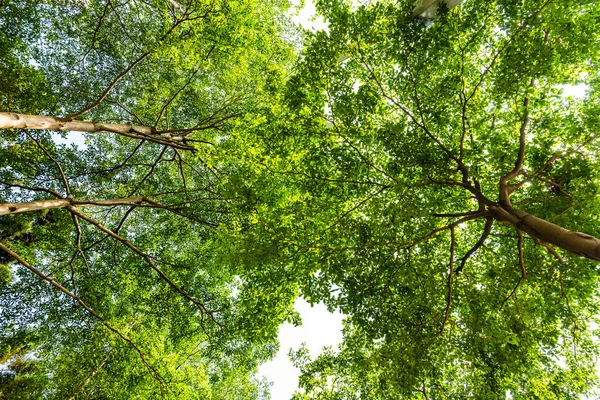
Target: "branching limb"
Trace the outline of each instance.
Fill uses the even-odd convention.
[[[376,171],[380,173],[395,183],[397,180],[385,171],[379,167],[375,165],[364,155],[362,153],[359,148],[350,141],[346,136],[342,134],[337,123],[336,124],[335,118],[331,121],[339,137],[349,146],[356,152],[363,162]]]
[[[73,214],[86,221],[97,228],[101,231],[117,240],[142,258],[159,276],[163,280],[174,290],[197,307],[201,311],[202,317],[206,314],[209,314],[211,318],[217,325],[222,326],[214,317],[210,311],[206,309],[206,307],[197,300],[192,297],[171,280],[152,260],[150,256],[138,248],[129,241],[119,235],[111,230],[105,227],[97,221],[72,206],[66,208]]]
[[[77,256],[80,255],[85,259],[85,257],[82,251],[81,246],[82,231],[76,216],[72,215],[72,218],[76,232],[75,245],[76,249],[68,264],[70,268],[71,272],[71,280],[73,288],[73,293],[77,293],[75,281],[75,272],[73,264]]]
[[[120,102],[116,100],[108,99],[104,100],[108,103],[117,105],[117,106],[131,116],[141,125],[146,126],[147,124],[146,122],[141,119],[138,115],[126,107]]]
[[[185,88],[189,85],[202,67],[202,63],[194,71],[190,76],[184,85],[179,88],[173,95],[170,99],[168,99],[162,107],[156,120],[154,126],[156,127],[160,121],[165,110]],[[214,44],[209,53],[213,50],[215,46]]]
[[[175,214],[183,217],[199,224],[206,225],[214,228],[218,226],[218,224],[200,219],[184,213],[172,206],[168,205],[164,205],[148,198],[144,201],[152,205],[152,208],[157,208],[164,209],[171,212]]]
[[[168,148],[169,147],[165,146],[160,153],[152,165],[150,169],[146,174],[138,183],[134,189],[129,193],[129,196],[133,196],[140,188],[143,184],[152,174]]]
[[[233,113],[218,118],[218,119],[211,118],[202,120],[192,127],[190,128],[180,128],[161,130],[157,130],[156,132],[163,135],[173,133],[179,133],[179,135],[171,138],[185,141],[188,135],[194,132],[205,130],[214,129],[220,127],[222,123],[232,118],[236,117],[240,115],[239,113]],[[187,141],[193,142],[197,142],[215,146],[214,143],[208,141],[196,139],[187,139]]]
[[[81,59],[82,63],[84,61],[87,56],[91,51],[94,48],[97,35],[104,20],[108,12],[109,8],[111,4],[111,0],[107,0],[102,14],[98,21],[98,22],[95,29],[94,30],[91,42],[89,49],[85,52]]]
[[[475,198],[479,204],[479,208],[483,209],[485,205],[486,207],[494,203],[486,197],[482,192],[478,180],[474,179],[474,185],[469,182],[460,181],[452,180],[430,180],[416,184],[421,187],[432,185],[439,185],[458,186],[462,187],[472,193]]]
[[[74,300],[90,314],[97,319],[108,329],[130,345],[138,354],[142,362],[148,370],[153,379],[157,380],[161,388],[161,392],[164,391],[164,386],[166,383],[162,377],[155,368],[150,365],[145,356],[138,346],[130,339],[121,332],[108,323],[105,319],[89,306],[79,297],[71,292],[55,280],[38,269],[29,264],[27,261],[0,242],[0,249],[4,251],[19,262],[22,265],[39,277],[49,283],[60,291]]]
[[[124,78],[132,69],[146,59],[151,54],[151,50],[147,50],[135,60],[124,70],[114,78],[112,82],[107,87],[98,99],[81,110],[64,118],[69,121],[72,120],[98,107],[120,80]],[[161,42],[180,24],[186,20],[185,18],[183,19],[178,19],[163,36],[159,39],[157,43]],[[110,1],[109,4],[112,6],[114,11],[114,7]]]
[[[415,391],[423,394],[424,398],[424,400],[429,400],[425,386],[424,382],[421,389],[415,389]]]
[[[481,211],[482,210],[477,210],[479,211],[471,211],[456,213],[437,213],[431,214],[435,217],[451,217],[449,218],[468,216],[475,214]]]
[[[42,192],[49,194],[59,199],[63,199],[63,196],[54,190],[40,187],[36,187],[28,186],[16,183],[9,183],[5,181],[0,179],[0,184],[11,187],[16,187],[22,189],[33,191]]]
[[[70,188],[66,177],[63,169],[61,165],[45,148],[37,139],[26,130],[25,131],[26,135],[32,140],[33,140],[36,144],[42,151],[56,166],[59,172],[65,188],[68,197],[71,195]]]
[[[72,120],[92,110],[101,104],[102,102],[119,81],[129,73],[133,68],[144,60],[150,55],[150,51],[146,51],[133,62],[129,66],[113,79],[113,80],[108,86],[97,100],[92,103],[81,110],[66,117],[67,120]]]
[[[486,219],[486,223],[483,231],[479,239],[471,249],[469,249],[467,253],[461,258],[461,262],[460,266],[456,269],[455,273],[457,274],[461,273],[467,261],[485,242],[491,231],[494,219],[490,215]]]
[[[565,261],[564,260],[563,257],[558,254],[557,252],[551,245],[536,238],[534,238],[535,243],[542,246],[543,247],[557,260],[561,262]]]
[[[461,134],[459,146],[459,154],[458,158],[462,161],[464,158],[464,145],[467,132],[467,101],[465,93],[464,65],[464,49],[461,49],[461,75],[460,73],[461,81],[461,90],[459,94],[459,101],[461,105]]]
[[[499,57],[508,47],[520,34],[529,24],[529,20],[535,18],[550,2],[550,0],[546,0],[534,13],[520,23],[518,28],[499,50],[495,53],[490,62],[481,75],[480,78],[474,87],[471,93],[466,100],[468,102],[473,98],[482,84],[485,78],[497,61]]]
[[[181,12],[185,14],[187,14],[187,12],[185,8],[183,7],[178,3],[174,0],[167,0],[168,2],[172,4],[172,5],[175,10],[179,10]]]
[[[361,201],[353,207],[347,211],[342,214],[338,219],[325,229],[326,231],[330,229],[337,224],[345,217],[368,202],[372,199],[376,197],[386,189],[390,187],[391,186],[385,186],[380,189],[374,192]]]
[[[528,182],[535,178],[558,187],[562,192],[562,187],[554,182],[545,178],[541,177],[541,174],[551,165],[556,161],[561,159],[566,158],[578,152],[587,145],[595,139],[595,135],[592,135],[582,143],[577,146],[569,151],[564,152],[561,154],[554,154],[539,168],[532,174],[528,174],[524,173],[525,179],[513,185],[509,185],[507,188],[509,194],[518,189]],[[571,197],[568,193],[564,192],[563,193],[569,197]]]
[[[523,120],[519,130],[519,148],[516,161],[515,162],[514,168],[505,175],[500,178],[499,193],[499,198],[500,202],[505,204],[510,205],[510,194],[507,182],[516,177],[521,172],[523,165],[525,155],[526,139],[526,133],[530,121],[529,110],[529,97],[525,97],[523,102],[524,110]],[[532,87],[534,83],[533,79],[530,83],[530,87]]]
[[[180,175],[181,176],[185,194],[187,199],[188,198],[189,198],[188,190],[187,181],[183,166],[184,160],[183,156],[182,155],[177,149],[173,148],[174,151],[178,159],[178,167]]]
[[[358,246],[353,246],[338,248],[331,248],[319,246],[306,246],[295,243],[283,238],[278,238],[283,242],[299,248],[310,249],[317,249],[332,252],[340,252],[352,250],[361,250],[374,248],[384,246],[393,246],[402,249],[408,250],[428,240],[437,234],[455,227],[469,221],[483,217],[491,216],[490,212],[486,210],[483,210],[459,219],[443,227],[432,230],[427,234],[413,241],[409,242],[390,241],[388,242],[379,242]]]
[[[128,210],[124,215],[117,226],[113,231],[114,233],[118,234],[120,230],[126,221],[129,216],[130,216],[137,206],[131,206]],[[85,251],[92,249],[95,246],[103,242],[111,236],[107,235],[106,235],[100,239],[97,240],[82,250]]]
[[[76,388],[73,393],[69,398],[69,400],[73,400],[77,398],[77,396],[89,383],[93,378],[107,362],[112,352],[112,348],[108,353],[100,362],[96,368],[91,372],[89,376],[80,383]]]
[[[362,63],[369,72],[379,88],[383,96],[393,104],[424,132],[428,138],[432,140],[447,156],[457,164],[457,168],[461,173],[463,182],[470,185],[469,180],[469,173],[468,169],[460,157],[455,156],[428,128],[425,124],[424,118],[422,113],[418,96],[415,87],[415,94],[418,108],[420,115],[421,121],[418,120],[414,114],[409,111],[408,108],[399,103],[395,98],[389,95],[383,84],[377,76],[375,71],[368,63],[361,50],[359,41],[357,44],[358,51]],[[409,71],[411,67],[407,65]]]
[[[192,73],[184,85],[179,88],[173,95],[170,99],[166,101],[162,107],[156,120],[154,124],[155,128],[159,123],[163,115],[168,107],[183,90],[190,85],[194,78],[202,67],[201,63],[196,70]],[[208,60],[216,46],[216,43],[211,46],[204,60]],[[167,122],[167,130],[168,128],[168,120]],[[173,3],[177,4],[172,0]]]

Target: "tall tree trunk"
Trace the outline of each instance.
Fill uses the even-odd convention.
[[[65,208],[69,206],[81,207],[100,206],[131,205],[139,205],[145,201],[145,197],[131,197],[126,198],[92,201],[79,201],[66,199],[48,200],[43,200],[18,203],[8,203],[0,204],[0,215],[13,214],[17,213],[60,208]]]
[[[504,221],[534,238],[561,248],[565,250],[596,261],[600,261],[600,240],[587,234],[580,232],[574,232],[542,219],[523,211],[517,210],[509,206],[492,206],[491,210],[497,220]]]
[[[156,134],[156,130],[152,127],[127,124],[106,124],[87,121],[65,120],[52,116],[32,115],[2,112],[0,112],[0,129],[31,129],[60,131],[99,132],[108,132],[126,134],[135,133],[145,135],[151,135]]]
[[[87,121],[69,120],[51,116],[21,114],[6,112],[0,112],[0,129],[31,129],[38,130],[71,131],[98,133],[114,133],[136,139],[147,140],[162,144],[187,150],[194,150],[193,147],[185,144],[185,136],[179,135],[172,135],[172,131],[161,131],[149,126],[126,124],[110,124]]]

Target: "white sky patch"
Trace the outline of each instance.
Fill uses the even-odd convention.
[[[563,97],[571,97],[574,99],[580,99],[585,97],[586,92],[589,88],[587,84],[583,83],[575,85],[566,84],[568,85],[561,85],[557,86],[563,91]]]
[[[271,390],[271,399],[276,400],[289,400],[298,387],[299,370],[293,366],[288,356],[289,349],[299,349],[304,342],[312,358],[322,353],[324,347],[336,347],[342,340],[342,321],[345,316],[338,312],[330,313],[323,304],[317,304],[312,307],[303,298],[297,298],[294,308],[300,315],[302,319],[302,325],[297,327],[287,323],[280,327],[278,337],[280,344],[280,349],[275,358],[259,368],[259,375],[264,376],[273,383]]]
[[[318,31],[323,30],[328,31],[328,25],[321,16],[316,17],[317,12],[315,6],[313,2],[309,0],[304,0],[304,7],[298,10],[297,8],[300,4],[294,4],[294,8],[296,6],[297,14],[292,16],[292,22],[298,25],[307,30],[312,31]]]
[[[63,137],[61,133],[57,132],[52,132],[52,140],[57,144],[64,144],[68,146],[74,144],[78,149],[83,150],[87,148],[87,144],[85,142],[85,135],[83,132],[73,131],[69,131],[66,133],[66,137]]]

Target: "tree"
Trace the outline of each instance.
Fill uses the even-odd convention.
[[[330,31],[307,34],[301,58],[291,71],[292,51],[281,11],[285,4],[245,2],[47,2],[40,6],[1,1],[0,72],[2,125],[1,152],[0,258],[3,284],[0,299],[1,348],[12,366],[29,355],[27,370],[14,368],[0,380],[6,394],[18,385],[50,397],[255,398],[267,395],[254,376],[256,364],[274,354],[276,329],[283,320],[298,322],[290,306],[298,294],[347,313],[342,347],[311,360],[302,348],[291,355],[303,372],[298,398],[380,399],[531,398],[574,398],[596,394],[597,321],[598,201],[598,41],[600,5],[592,1],[469,1],[449,10],[439,3],[435,21],[415,17],[414,1],[378,2],[357,7],[335,0],[318,2]],[[58,144],[43,127],[89,130],[86,148]],[[565,96],[564,85],[580,85],[587,91],[582,98]]]
[[[5,398],[24,396],[25,384],[33,397],[70,398],[258,398],[266,396],[269,388],[255,377],[257,364],[271,355],[276,347],[274,334],[258,337],[251,334],[252,316],[238,313],[235,265],[221,265],[218,260],[219,241],[237,224],[236,204],[247,201],[226,180],[231,162],[218,148],[238,120],[261,105],[264,92],[284,75],[293,52],[284,39],[286,2],[118,1],[86,2],[49,1],[40,3],[0,2],[0,109],[3,121],[0,142],[0,201],[0,260],[2,276],[0,291],[0,345],[8,351],[2,360],[14,366],[24,359],[31,368],[13,368],[0,377],[0,392]],[[97,132],[86,137],[85,146],[63,145],[50,130]],[[14,351],[12,344],[32,335],[35,339]]]
[[[598,185],[598,15],[598,2],[498,1],[465,3],[451,10],[439,8],[437,20],[430,22],[413,17],[414,2],[375,2],[357,7],[333,0],[317,2],[330,30],[309,35],[302,57],[281,98],[285,105],[264,115],[271,124],[255,128],[252,152],[245,151],[251,188],[260,195],[254,235],[242,251],[258,247],[270,249],[273,267],[255,271],[254,284],[267,286],[276,276],[287,282],[290,294],[298,284],[304,297],[346,312],[345,339],[340,351],[326,353],[311,362],[301,350],[293,356],[303,370],[299,398],[436,398],[574,398],[597,391],[595,360],[599,348],[594,326],[598,312],[597,262],[599,258]],[[586,88],[584,97],[569,97],[562,92],[566,84]]]

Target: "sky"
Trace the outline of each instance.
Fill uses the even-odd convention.
[[[289,400],[298,386],[299,370],[292,365],[288,355],[290,349],[298,350],[304,342],[310,353],[312,359],[321,353],[324,347],[332,347],[337,350],[337,345],[342,342],[342,322],[344,315],[338,312],[329,313],[323,304],[318,304],[312,307],[303,298],[297,298],[294,309],[300,314],[303,322],[301,326],[295,327],[288,322],[280,327],[278,337],[280,344],[280,348],[275,358],[259,368],[259,376],[264,376],[273,383],[271,390],[271,399],[276,400]]]

